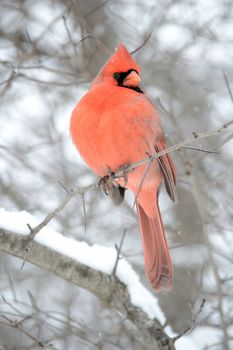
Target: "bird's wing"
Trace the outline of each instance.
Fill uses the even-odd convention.
[[[157,159],[161,170],[163,174],[164,179],[167,192],[171,199],[175,202],[178,200],[176,188],[176,176],[175,167],[171,157],[169,153],[166,154],[158,158]],[[166,148],[165,143],[164,137],[162,136],[163,137],[160,136],[154,147],[155,147],[155,151],[158,153],[165,149]]]

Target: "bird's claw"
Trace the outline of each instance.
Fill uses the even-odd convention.
[[[129,164],[124,164],[124,165],[118,168],[116,173],[117,173],[121,174],[118,176],[124,179],[124,186],[126,186],[128,182],[128,177],[129,171],[128,167],[129,169]]]
[[[103,177],[99,180],[99,185],[98,185],[100,190],[103,190],[106,195],[111,196],[113,195],[114,190],[113,179],[112,174],[110,174]]]

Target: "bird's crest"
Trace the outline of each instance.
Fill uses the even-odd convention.
[[[140,69],[138,65],[134,59],[132,57],[126,48],[123,44],[120,44],[117,48],[114,54],[113,54],[102,68],[96,77],[93,81],[92,85],[95,85],[107,80],[111,79],[112,81],[113,74],[117,72],[119,73],[124,72],[126,72],[130,70],[134,70],[139,73],[140,73]]]

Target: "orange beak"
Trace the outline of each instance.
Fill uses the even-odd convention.
[[[126,77],[123,82],[123,86],[130,87],[137,87],[141,81],[141,79],[138,73],[134,71],[133,71],[129,73]]]

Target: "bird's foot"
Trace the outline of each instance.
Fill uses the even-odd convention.
[[[129,166],[129,164],[124,164],[124,165],[119,167],[115,173],[114,176],[116,178],[122,178],[124,179],[124,183],[120,185],[123,187],[126,187],[128,182]]]
[[[109,173],[109,174],[103,177],[99,180],[99,182],[98,186],[100,190],[103,190],[106,195],[111,196],[113,195],[114,189],[113,180],[114,178],[113,173]]]

